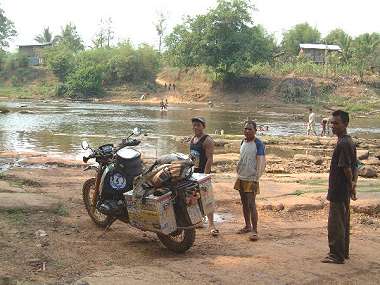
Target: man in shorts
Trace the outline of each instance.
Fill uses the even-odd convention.
[[[238,163],[237,170],[238,177],[233,188],[239,191],[242,204],[245,223],[245,227],[239,230],[237,234],[251,233],[250,240],[254,241],[258,241],[258,232],[257,228],[258,218],[258,214],[255,200],[256,196],[260,192],[259,187],[259,180],[265,169],[265,146],[256,136],[257,127],[255,122],[249,119],[244,126],[244,133],[245,139],[242,141],[240,149],[240,159]]]

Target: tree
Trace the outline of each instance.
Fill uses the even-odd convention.
[[[9,40],[15,36],[17,35],[17,31],[16,31],[14,23],[5,16],[5,12],[0,7],[0,49],[2,49],[9,46]]]
[[[342,63],[348,63],[352,56],[352,37],[346,33],[341,29],[334,29],[322,40],[327,44],[333,44],[338,45],[340,46],[342,50],[341,57]]]
[[[83,42],[78,33],[75,25],[70,23],[61,29],[61,34],[55,37],[54,42],[55,42],[62,47],[63,47],[74,52],[77,52],[84,49],[84,47]]]
[[[105,47],[109,48],[110,46],[110,42],[113,40],[114,36],[114,32],[112,28],[112,18],[107,18],[109,19],[101,19],[100,23],[100,27],[99,30],[95,36],[95,39],[93,40],[92,41],[95,47],[96,48],[100,48]]]
[[[63,82],[68,74],[73,70],[74,64],[74,59],[73,52],[67,48],[63,48],[60,46],[53,46],[53,47],[46,49],[44,56],[45,56],[47,65],[58,78]]]
[[[370,68],[375,65],[378,60],[377,58],[378,54],[378,48],[380,45],[380,33],[374,33],[370,34],[366,33],[356,37],[353,43],[353,62],[359,71],[360,79],[363,80],[364,72]]]
[[[311,27],[308,23],[302,23],[298,24],[289,30],[283,33],[283,39],[281,45],[285,52],[290,55],[297,55],[299,51],[299,44],[304,43],[319,43],[321,35],[319,31],[315,28]]]
[[[253,26],[253,20],[250,13],[253,8],[250,1],[246,0],[218,0],[216,8],[212,9],[205,15],[200,15],[193,18],[188,17],[183,24],[176,26],[171,34],[166,37],[165,42],[168,49],[165,56],[169,62],[173,63],[178,66],[195,66],[206,65],[214,71],[217,79],[224,80],[238,76],[244,72],[255,62],[268,60],[271,56],[272,51],[274,46],[273,37],[268,35],[261,26]]]
[[[166,23],[167,19],[163,12],[160,12],[158,16],[157,22],[154,24],[158,35],[159,37],[159,52],[161,55],[162,45],[162,41],[166,28]]]
[[[47,28],[44,28],[43,32],[35,37],[35,41],[42,44],[47,43],[51,43],[53,39],[53,36],[49,29],[49,27],[45,27]]]

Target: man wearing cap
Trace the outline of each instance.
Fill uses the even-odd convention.
[[[203,173],[208,174],[211,172],[211,168],[213,161],[214,146],[214,142],[210,136],[205,133],[206,122],[203,117],[195,117],[191,119],[194,135],[190,142],[190,154],[194,162],[195,167],[194,171],[197,173]],[[208,217],[209,228],[212,236],[218,236],[219,232],[215,227],[214,222],[214,214],[210,213],[207,217]]]

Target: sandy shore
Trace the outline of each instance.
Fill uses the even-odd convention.
[[[206,228],[198,230],[194,247],[184,255],[173,254],[163,247],[153,233],[144,233],[117,221],[106,234],[91,222],[84,208],[81,196],[81,188],[84,181],[91,177],[92,173],[83,172],[84,163],[41,153],[1,153],[0,158],[10,162],[22,157],[22,161],[0,175],[0,250],[0,282],[22,281],[28,284],[141,284],[237,284],[249,284],[254,282],[261,284],[350,284],[354,283],[369,284],[380,278],[380,238],[378,232],[380,228],[380,178],[359,178],[359,201],[353,202],[351,259],[344,265],[327,265],[320,262],[328,250],[326,229],[328,204],[325,198],[327,183],[326,160],[317,166],[313,160],[301,160],[303,169],[294,172],[289,165],[296,159],[271,156],[268,170],[276,169],[275,165],[282,165],[284,171],[269,171],[261,180],[261,193],[258,197],[259,213],[259,241],[255,243],[250,242],[247,235],[236,235],[236,231],[243,226],[240,200],[236,191],[232,189],[235,175],[232,168],[237,154],[234,150],[234,138],[220,143],[229,150],[223,152],[219,146],[213,177],[214,191],[217,202],[217,220],[221,235],[217,238],[211,237]],[[321,167],[321,172],[314,171],[314,166]],[[38,230],[44,231],[46,236],[38,235]],[[367,141],[372,156],[371,143]]]

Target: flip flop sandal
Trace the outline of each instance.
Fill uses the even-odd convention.
[[[257,234],[252,234],[249,239],[252,241],[257,241],[259,238]]]
[[[243,234],[251,232],[252,230],[248,228],[243,228],[239,230],[238,229],[237,234]]]
[[[217,229],[212,229],[210,232],[213,237],[217,237],[219,234],[219,230]]]
[[[323,263],[340,264],[344,264],[344,261],[341,261],[334,258],[330,256],[325,257],[323,260],[320,261]]]

